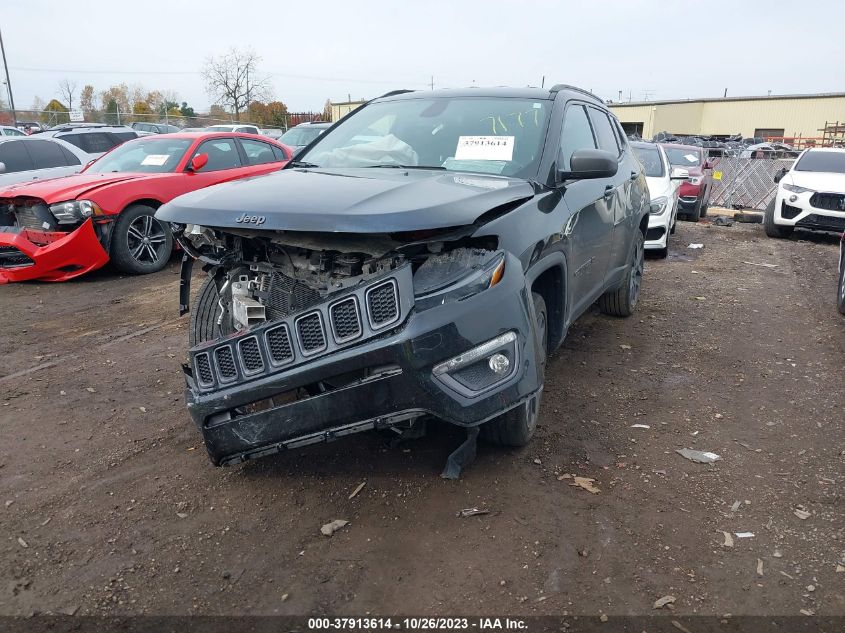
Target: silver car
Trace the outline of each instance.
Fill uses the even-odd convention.
[[[59,139],[39,136],[0,136],[0,186],[6,186],[38,179],[54,178],[78,173],[86,164],[96,158],[73,145]]]

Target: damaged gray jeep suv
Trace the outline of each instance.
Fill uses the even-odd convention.
[[[343,118],[301,151],[296,160],[273,174],[219,185],[181,196],[157,210],[157,219],[171,223],[184,252],[180,300],[182,314],[188,310],[193,262],[200,261],[209,275],[195,297],[190,323],[190,347],[184,368],[188,409],[215,465],[229,464],[374,428],[413,432],[430,416],[444,420],[498,444],[518,446],[528,443],[537,425],[547,355],[561,345],[570,324],[597,300],[604,313],[628,317],[637,304],[643,270],[644,236],[648,224],[649,196],[641,165],[629,147],[620,124],[599,99],[577,88],[559,85],[549,89],[480,89],[390,93],[371,101]]]

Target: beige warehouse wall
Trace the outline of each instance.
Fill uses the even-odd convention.
[[[346,102],[342,103],[332,103],[331,106],[332,122],[336,122],[345,115],[361,106],[365,102]]]
[[[611,104],[610,108],[622,122],[643,122],[643,138],[650,138],[659,131],[696,134],[741,134],[747,137],[752,136],[757,128],[783,129],[786,136],[800,135],[806,137],[822,136],[819,130],[828,122],[845,122],[845,96],[826,97],[770,99],[641,104]]]
[[[701,134],[727,134],[740,133],[744,136],[752,136],[757,128],[783,128],[787,136],[800,135],[807,137],[821,136],[820,129],[824,127],[825,122],[845,121],[845,97],[827,98],[784,99],[726,102],[708,102],[704,103],[701,127]]]

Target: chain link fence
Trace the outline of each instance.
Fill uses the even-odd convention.
[[[764,210],[771,200],[775,197],[777,186],[774,182],[775,175],[783,168],[789,169],[794,162],[795,158],[742,158],[735,156],[713,157],[713,188],[710,198],[710,205],[736,209]]]

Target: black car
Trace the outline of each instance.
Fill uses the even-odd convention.
[[[606,314],[628,316],[637,307],[650,200],[644,175],[617,119],[590,93],[561,84],[550,89],[483,89],[388,93],[351,113],[279,172],[186,194],[159,208],[157,219],[174,223],[176,237],[190,257],[184,258],[180,303],[187,312],[193,257],[210,273],[196,298],[191,317],[189,361],[184,367],[189,412],[201,432],[213,464],[228,464],[377,427],[415,432],[429,415],[466,428],[498,444],[519,446],[528,443],[537,425],[547,355],[560,346],[571,323],[597,300]]]

